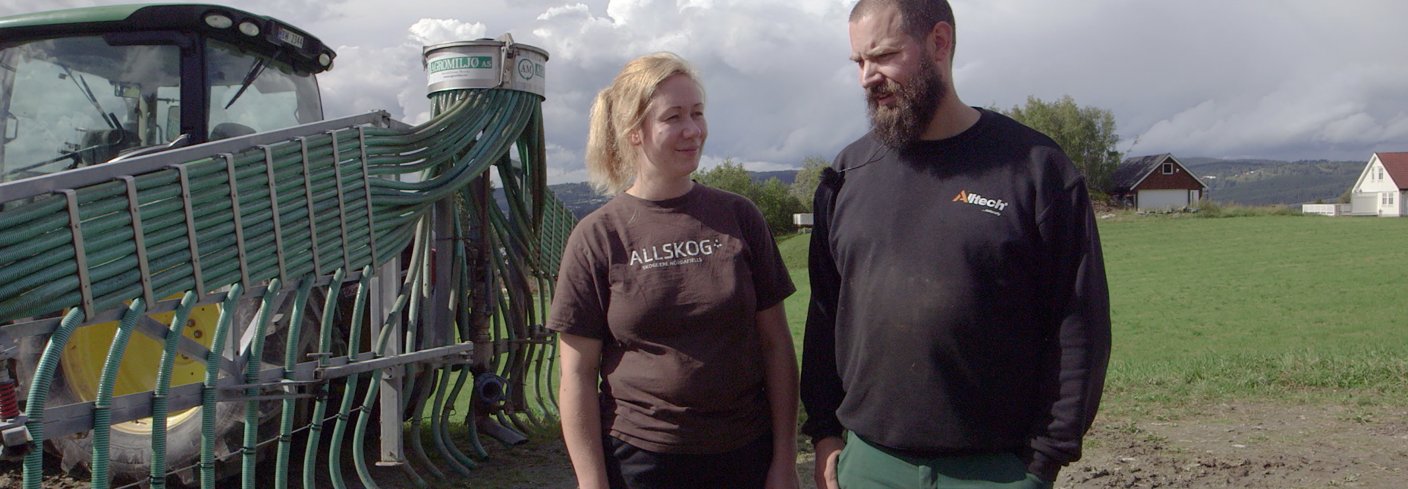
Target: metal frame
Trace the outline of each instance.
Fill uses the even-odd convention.
[[[263,399],[282,399],[290,397],[308,397],[309,394],[289,393],[280,389],[289,386],[290,379],[296,387],[309,387],[326,384],[328,381],[377,369],[394,370],[410,363],[426,362],[438,358],[446,359],[438,364],[466,364],[474,348],[474,344],[462,343],[391,357],[374,358],[371,353],[362,352],[354,363],[344,357],[334,357],[327,360],[328,366],[320,369],[316,360],[299,363],[286,377],[282,365],[261,370],[256,384],[244,384],[243,376],[230,376],[220,379],[217,384],[217,401],[224,402]],[[46,408],[43,422],[45,437],[49,438],[91,430],[93,421],[93,401]],[[109,410],[113,424],[135,420],[151,416],[152,396],[149,390],[113,398]],[[197,382],[171,388],[167,396],[169,410],[174,411],[200,406],[204,384]],[[242,394],[245,388],[257,388],[271,393],[252,397]],[[0,431],[4,430],[24,423],[12,421],[8,423],[0,423]],[[400,421],[397,417],[396,432],[400,432]],[[400,411],[398,406],[391,416]]]
[[[410,126],[392,119],[386,111],[374,111],[365,114],[312,123],[280,130],[259,133],[190,146],[107,164],[92,166],[31,178],[0,183],[0,195],[6,196],[5,201],[19,200],[109,181],[124,175],[136,175],[158,170],[167,166],[210,157],[211,154],[234,153],[244,149],[286,141],[310,133],[369,125],[386,128],[404,128]]]

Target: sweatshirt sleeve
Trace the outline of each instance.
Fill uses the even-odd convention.
[[[1028,456],[1028,471],[1046,480],[1054,480],[1061,467],[1080,458],[1082,439],[1094,420],[1102,394],[1111,345],[1111,332],[1108,291],[1099,237],[1088,193],[1083,179],[1077,178],[1059,192],[1038,220],[1038,226],[1055,272],[1049,276],[1051,295],[1050,310],[1055,328],[1047,335],[1051,346],[1045,358],[1049,365],[1042,383],[1044,398],[1050,400],[1033,429]]]
[[[830,168],[825,168],[814,198],[814,222],[809,251],[809,275],[811,294],[805,327],[801,376],[801,396],[808,418],[802,427],[802,432],[812,437],[813,441],[830,436],[841,436],[844,429],[837,418],[836,412],[844,396],[844,392],[836,361],[835,335],[836,315],[840,285],[840,277],[830,249],[829,227],[833,203],[841,185],[841,175]]]
[[[590,238],[595,222],[589,220],[576,224],[564,249],[557,280],[546,324],[549,330],[597,339],[605,339],[609,334],[606,316],[610,300],[610,281],[607,271],[608,264],[598,259],[591,248]]]

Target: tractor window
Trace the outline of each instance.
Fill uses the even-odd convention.
[[[212,39],[207,42],[208,73],[210,78],[209,138],[214,140],[291,127],[321,120],[322,114],[317,84],[313,74],[296,72],[287,64],[243,51],[236,46]]]
[[[110,46],[97,36],[34,41],[0,46],[0,126],[4,126],[0,146],[0,181],[15,180],[104,162],[132,149],[166,143],[167,108],[175,103],[179,88],[179,49],[173,46]]]

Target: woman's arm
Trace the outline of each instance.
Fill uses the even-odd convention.
[[[797,361],[790,331],[786,320],[784,304],[780,302],[756,314],[756,323],[763,348],[765,375],[765,385],[771,413],[773,438],[773,458],[769,471],[767,489],[798,488],[799,482],[796,471],[796,450],[798,398],[798,380]]]
[[[598,390],[600,359],[602,344],[601,340],[564,333],[560,333],[561,379],[559,394],[561,421],[566,447],[573,465],[580,489],[608,489],[608,484],[604,459]]]

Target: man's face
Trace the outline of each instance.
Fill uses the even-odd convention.
[[[899,12],[892,6],[872,12],[850,23],[851,59],[856,62],[860,72],[860,84],[865,91],[869,116],[874,132],[883,143],[894,148],[903,148],[916,141],[928,126],[944,94],[945,84],[934,63],[932,50],[925,43],[915,39],[905,33]]]

